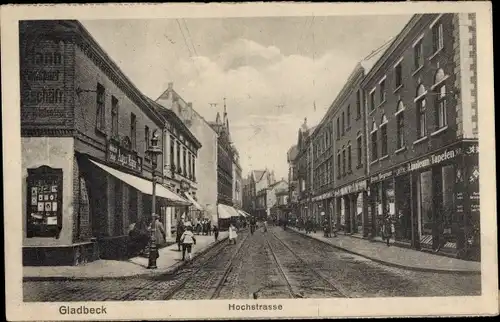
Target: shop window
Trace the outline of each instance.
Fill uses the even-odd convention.
[[[455,165],[448,165],[443,167],[442,168],[442,198],[443,196],[442,205],[442,217],[441,219],[444,238],[449,242],[454,242],[454,237],[452,234],[452,217],[454,213],[454,200],[455,178]]]
[[[119,125],[118,122],[119,110],[118,99],[114,96],[112,96],[112,105],[111,116],[112,120],[111,125],[112,126],[111,133],[112,137],[117,138],[118,136],[118,129]]]
[[[420,69],[423,65],[424,61],[423,50],[423,45],[422,40],[421,40],[417,42],[414,47],[414,69],[416,70]]]
[[[422,138],[426,136],[426,103],[425,96],[426,92],[424,87],[421,84],[418,88],[417,93],[416,103],[417,123],[417,138]]]
[[[135,152],[137,145],[137,136],[136,138],[137,132],[137,124],[136,115],[133,113],[131,113],[130,126],[130,131],[131,147]]]
[[[401,149],[405,146],[404,129],[404,104],[400,101],[398,104],[396,115],[397,129],[397,149]]]
[[[37,237],[58,238],[62,227],[62,199],[63,169],[57,169],[46,166],[42,166],[34,169],[28,169],[27,184],[27,209],[26,213],[27,225],[26,235],[28,238]]]
[[[432,28],[432,39],[433,53],[435,53],[439,50],[443,48],[444,44],[443,33],[443,25],[440,23],[436,23]]]
[[[361,117],[361,92],[359,89],[356,94],[356,119],[362,118]]]
[[[420,238],[421,245],[425,247],[432,247],[432,238],[433,216],[433,207],[432,184],[432,171],[428,171],[422,172],[418,178],[418,192],[417,196],[418,212],[418,227]]]
[[[402,86],[402,64],[400,61],[394,68],[394,72],[395,78],[394,76],[395,82],[395,87],[398,88],[401,86]]]
[[[435,104],[436,112],[436,129],[444,128],[447,124],[447,105],[446,98],[447,100],[446,85],[443,83],[446,78],[443,69],[439,69],[435,75],[434,84],[439,85],[434,88],[436,100]]]
[[[104,86],[98,83],[97,85],[96,94],[96,126],[97,130],[102,131],[106,130],[105,129],[105,90]]]

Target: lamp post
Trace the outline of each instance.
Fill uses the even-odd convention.
[[[157,130],[155,130],[152,135],[151,142],[146,152],[151,156],[152,168],[152,219],[151,226],[150,243],[149,256],[148,269],[156,269],[157,267],[156,262],[158,250],[156,244],[156,229],[155,225],[156,217],[156,178],[155,174],[157,166],[157,157],[162,154],[161,148],[158,146],[159,136],[157,133]]]

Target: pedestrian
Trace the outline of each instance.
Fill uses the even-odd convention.
[[[184,231],[184,226],[182,222],[183,221],[179,221],[176,228],[176,242],[178,246],[178,250],[180,253],[181,249],[181,237]]]
[[[229,227],[229,242],[233,244],[236,244],[236,240],[237,236],[236,230],[237,230],[235,226],[234,226],[232,222]]]
[[[185,231],[184,232],[181,237],[182,247],[182,259],[184,262],[185,258],[185,254],[187,250],[188,260],[191,261],[192,259],[192,249],[193,245],[196,245],[196,239],[192,231],[192,226],[187,226]]]
[[[267,232],[267,220],[264,220],[263,223],[263,232]]]
[[[218,239],[219,231],[217,226],[215,224],[213,227],[213,232],[215,240],[216,242]]]
[[[162,223],[160,222],[158,214],[153,214],[153,220],[150,226],[151,230],[154,226],[154,236],[156,247],[156,258],[160,257],[159,256],[159,252],[158,251],[160,247],[164,244],[166,236],[165,230]]]
[[[138,222],[131,225],[129,232],[130,241],[129,248],[129,255],[133,256],[139,254],[143,253],[147,246],[150,239],[150,234],[148,234],[148,225],[146,222],[145,218],[141,218]]]
[[[250,229],[252,236],[255,231],[256,225],[256,221],[255,217],[252,216],[250,219]]]
[[[383,223],[383,227],[382,231],[384,240],[386,240],[386,244],[389,248],[390,244],[390,240],[392,233],[392,222],[391,217],[389,213],[385,213],[387,214],[384,217]]]

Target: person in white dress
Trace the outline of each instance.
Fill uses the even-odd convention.
[[[235,226],[234,226],[232,222],[229,227],[229,242],[235,244],[236,244],[237,233],[236,232],[237,230]]]

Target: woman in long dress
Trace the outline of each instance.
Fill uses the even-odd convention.
[[[229,242],[235,244],[236,244],[237,233],[236,232],[236,227],[235,227],[232,222],[229,227]]]

